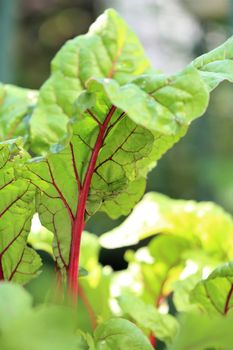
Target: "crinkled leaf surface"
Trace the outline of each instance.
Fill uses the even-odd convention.
[[[6,85],[0,84],[0,141],[11,139],[18,136],[22,136],[26,139],[28,138],[29,130],[29,121],[34,107],[37,101],[37,91],[33,90],[25,89],[21,88],[11,85]]]
[[[120,318],[112,318],[99,325],[96,330],[94,334],[94,338],[96,343],[96,350],[123,350],[151,350],[153,349],[149,342],[147,338],[142,332],[139,328],[138,328],[132,323],[127,320]]]
[[[41,264],[40,258],[35,251],[27,246],[27,237],[30,230],[31,220],[35,210],[35,201],[34,203],[35,190],[34,186],[27,180],[21,178],[20,173],[24,171],[24,164],[28,157],[21,147],[21,141],[11,141],[0,144],[0,191],[1,195],[0,208],[0,275],[1,279],[10,280],[20,283],[25,283],[33,277]]]
[[[118,300],[120,306],[124,314],[129,316],[142,330],[150,331],[159,339],[169,344],[174,338],[178,330],[178,324],[173,316],[167,314],[163,314],[159,313],[153,305],[144,303],[141,299],[130,294],[126,294],[119,297]]]
[[[193,314],[184,314],[180,320],[180,331],[175,339],[173,345],[167,349],[170,350],[201,350],[205,349],[218,350],[232,350],[232,334],[233,320],[232,316],[227,318],[221,317],[215,318],[217,317],[210,318],[204,314]]]
[[[35,144],[34,149],[39,151],[51,144],[56,143],[67,131],[67,123],[73,114],[73,105],[79,95],[85,88],[86,81],[92,77],[104,77],[113,78],[122,84],[133,79],[134,76],[142,74],[150,69],[150,64],[144,53],[143,49],[136,36],[123,20],[121,19],[115,11],[110,9],[104,12],[90,28],[88,33],[67,42],[52,61],[52,69],[51,76],[41,89],[38,106],[33,116],[31,123],[32,137]]]
[[[229,262],[216,268],[209,276],[206,280],[199,282],[196,286],[191,292],[190,298],[191,302],[198,303],[199,306],[211,315],[217,315],[215,314],[226,315],[230,311],[233,305],[233,262]]]
[[[125,115],[124,119],[121,110],[110,108],[105,104],[101,107],[107,116],[100,129],[98,124],[91,116],[87,115],[74,124],[73,135],[68,146],[58,153],[56,148],[53,153],[48,154],[46,158],[36,159],[27,166],[30,171],[29,178],[40,191],[38,197],[38,210],[42,224],[56,234],[55,255],[59,261],[60,266],[68,265],[69,245],[71,240],[73,223],[75,218],[80,192],[88,176],[91,175],[91,181],[86,206],[86,217],[93,215],[98,209],[106,211],[112,218],[127,214],[143,194],[145,187],[145,175],[153,166],[156,160],[177,140],[177,136],[159,136],[136,124]],[[116,113],[112,115],[113,119],[109,124],[105,122],[112,111]],[[92,160],[97,156],[94,162]]]
[[[167,76],[155,74],[147,75],[143,75],[131,82],[122,86],[113,79],[90,79],[87,84],[88,91],[99,93],[102,89],[112,104],[125,111],[129,118],[133,120],[135,123],[152,130],[165,134],[175,134],[179,133],[181,125],[188,125],[191,121],[204,113],[208,103],[208,93],[198,71],[194,68],[190,66],[177,74],[173,76]],[[93,98],[91,95],[89,98]]]
[[[231,83],[233,80],[233,36],[224,43],[215,49],[210,52],[203,55],[197,58],[193,61],[192,65],[198,69],[203,79],[206,83],[210,91],[214,89],[218,84],[224,80],[229,80]]]
[[[145,176],[155,165],[157,160],[186,132],[188,124],[204,112],[208,103],[208,92],[197,69],[189,67],[176,75],[169,77],[158,75],[146,76],[150,67],[138,40],[121,18],[112,10],[107,10],[97,21],[87,34],[68,42],[57,55],[52,64],[52,74],[40,91],[39,102],[31,121],[32,138],[37,151],[42,151],[46,147],[60,141],[45,158],[36,159],[28,165],[30,181],[39,189],[38,194],[37,206],[42,224],[55,234],[54,252],[58,265],[67,269],[69,262],[71,241],[74,236],[75,221],[80,208],[85,206],[86,220],[98,210],[104,211],[113,218],[127,214],[141,197],[145,188]]]
[[[118,227],[107,233],[102,235],[100,241],[103,246],[109,248],[115,248],[121,246],[126,246],[138,243],[142,239],[160,233],[175,234],[183,237],[191,241],[194,247],[198,248],[202,247],[207,251],[214,252],[223,258],[230,257],[231,253],[232,240],[233,224],[232,217],[220,207],[210,202],[200,202],[180,200],[175,200],[161,194],[155,193],[148,193],[143,199],[135,208],[129,217]]]

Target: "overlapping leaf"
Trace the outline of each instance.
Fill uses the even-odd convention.
[[[15,281],[19,283],[25,283],[33,277],[41,264],[40,258],[33,249],[27,247],[27,237],[30,230],[31,220],[35,210],[35,201],[34,203],[35,190],[34,186],[28,181],[20,178],[20,174],[23,170],[23,166],[28,157],[21,147],[20,141],[11,141],[0,144],[0,192],[1,196],[0,207],[0,278],[2,279]]]
[[[148,193],[144,198],[135,208],[132,213],[119,227],[101,236],[101,244],[106,247],[111,248],[130,245],[137,243],[142,239],[160,233],[173,234],[181,236],[191,241],[194,248],[198,248],[202,247],[208,252],[215,253],[223,259],[231,256],[231,250],[232,242],[233,222],[231,216],[220,207],[210,202],[200,202],[180,200],[175,200],[161,194],[155,193]]]
[[[33,90],[25,89],[21,88],[11,85],[6,85],[0,84],[0,141],[11,139],[18,136],[22,136],[26,139],[28,138],[29,130],[29,121],[34,107],[37,101],[37,92]]]
[[[198,71],[191,66],[173,76],[168,76],[156,74],[142,75],[131,82],[121,86],[114,79],[91,79],[86,83],[88,91],[93,92],[97,91],[99,93],[102,89],[112,104],[124,111],[135,123],[152,130],[159,132],[163,134],[174,135],[178,133],[182,125],[188,125],[194,119],[203,114],[208,104],[208,93]]]

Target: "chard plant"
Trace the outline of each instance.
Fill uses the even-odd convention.
[[[68,41],[57,54],[51,63],[51,75],[38,92],[7,85],[0,86],[0,225],[0,280],[7,281],[0,286],[0,311],[3,316],[0,321],[0,344],[2,349],[31,350],[31,342],[25,338],[25,328],[31,333],[40,349],[65,349],[100,350],[121,349],[130,350],[151,349],[158,346],[158,339],[171,350],[194,349],[231,349],[231,329],[233,320],[230,314],[233,298],[232,240],[233,226],[232,218],[220,208],[211,203],[176,201],[155,193],[149,194],[138,204],[145,190],[147,175],[166,151],[185,135],[191,122],[201,116],[207,108],[210,93],[223,80],[233,81],[233,38],[216,49],[196,59],[181,71],[171,76],[159,73],[151,65],[137,37],[117,13],[111,9],[104,12],[90,28],[88,33]],[[37,275],[41,265],[41,259],[36,251],[38,247],[48,251],[54,259],[59,303],[66,294],[75,306],[79,300],[78,311],[74,313],[64,307],[51,305],[33,308],[31,298],[20,286],[9,284],[9,280],[24,285]],[[129,264],[127,270],[117,273],[99,264],[98,257],[100,246],[110,249],[134,244],[147,237],[153,237],[149,245],[135,252],[127,251],[126,258]],[[104,212],[112,218],[130,215],[121,226],[97,238],[84,231],[87,221],[98,211]],[[171,298],[180,317],[176,318],[170,314],[161,314],[161,309]],[[30,234],[32,217],[37,213],[43,228],[39,235]],[[16,336],[17,342],[11,337],[12,328]],[[88,272],[88,276],[80,278],[85,272],[83,266]],[[191,263],[193,273],[187,273]],[[48,329],[55,334],[52,340]],[[11,302],[13,306],[9,312],[8,307]]]

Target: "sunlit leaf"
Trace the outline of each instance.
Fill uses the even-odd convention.
[[[126,246],[138,243],[142,239],[161,233],[170,234],[174,234],[185,238],[191,242],[193,248],[203,248],[208,252],[215,254],[223,259],[231,256],[232,239],[233,225],[232,217],[220,207],[213,203],[209,202],[200,202],[180,200],[175,200],[161,194],[155,193],[150,193],[145,195],[142,201],[136,205],[133,211],[130,215],[121,225],[109,232],[102,235],[100,241],[103,246],[107,248],[114,248],[122,246]]]
[[[104,12],[90,28],[88,33],[67,42],[52,61],[52,70],[50,79],[41,87],[38,106],[32,118],[31,125],[34,149],[39,151],[58,141],[67,131],[67,123],[73,114],[73,105],[79,95],[85,88],[85,84],[90,77],[104,77],[112,78],[121,83],[127,82],[136,76],[144,73],[150,69],[150,64],[139,41],[133,32],[114,10],[111,9]]]

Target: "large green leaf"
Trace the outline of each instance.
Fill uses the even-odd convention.
[[[40,189],[38,196],[38,210],[42,224],[51,231],[55,233],[55,256],[57,257],[59,266],[63,267],[68,264],[69,252],[73,224],[78,204],[78,198],[86,178],[91,174],[91,181],[86,206],[86,217],[93,215],[98,209],[106,211],[110,216],[115,217],[122,215],[126,215],[140,198],[145,188],[145,175],[155,163],[155,159],[160,157],[179,137],[172,137],[162,136],[158,138],[148,130],[136,124],[127,117],[120,120],[121,110],[116,110],[112,121],[106,128],[104,136],[95,121],[88,115],[74,124],[74,133],[68,146],[58,153],[56,148],[53,153],[48,154],[46,158],[36,159],[27,166],[30,171],[29,179]],[[93,156],[98,155],[95,163],[91,162]],[[102,136],[100,147],[98,143]],[[104,105],[105,112],[108,107]]]
[[[40,258],[33,249],[27,247],[27,237],[30,230],[31,222],[32,217],[35,211],[35,204],[34,200],[35,194],[35,188],[29,181],[21,178],[21,174],[24,170],[24,164],[29,156],[23,151],[20,140],[18,141],[9,141],[4,143],[0,143],[0,190],[1,194],[0,211],[0,279],[8,280],[12,280],[19,283],[25,283],[33,277],[41,264]]]
[[[224,43],[215,49],[210,52],[203,55],[197,58],[193,61],[192,65],[198,69],[203,79],[206,83],[210,91],[214,89],[218,84],[224,80],[233,81],[233,36]]]
[[[29,130],[29,121],[34,107],[37,101],[37,92],[33,90],[25,89],[21,88],[11,85],[6,85],[0,84],[0,141],[11,139],[18,136],[22,136],[26,139],[28,138]]]
[[[114,248],[122,246],[126,246],[138,243],[142,239],[155,235],[159,233],[173,234],[181,236],[191,241],[194,248],[204,248],[207,252],[211,252],[224,259],[232,255],[230,247],[232,246],[232,240],[233,224],[232,217],[220,207],[210,202],[200,202],[180,200],[175,200],[161,194],[155,193],[148,193],[143,199],[135,208],[132,213],[121,225],[109,232],[102,235],[100,241],[103,246],[107,248]]]
[[[200,307],[206,311],[211,315],[217,315],[215,314],[226,315],[230,311],[233,305],[233,262],[230,262],[220,266],[213,271],[206,280],[199,282],[192,291],[190,295],[191,302],[197,303]]]
[[[142,46],[133,32],[114,10],[111,9],[104,12],[90,28],[88,33],[67,42],[58,53],[52,62],[52,69],[51,76],[41,89],[40,93],[38,106],[31,121],[32,136],[35,150],[40,151],[49,145],[55,143],[67,133],[67,123],[73,114],[73,105],[79,95],[85,88],[87,80],[92,77],[106,77],[115,79],[122,84],[131,80],[137,75],[143,74],[150,69],[150,64],[144,53]]]
[[[164,314],[159,313],[153,305],[144,303],[141,299],[131,294],[124,294],[118,298],[119,304],[124,314],[127,315],[143,330],[152,332],[157,338],[169,344],[174,338],[178,330],[178,325],[174,317],[170,315]]]
[[[155,166],[158,159],[184,135],[190,122],[204,113],[208,103],[209,95],[206,85],[197,69],[191,65],[174,76],[150,74],[151,69],[138,40],[121,18],[112,10],[107,10],[90,29],[88,33],[68,42],[53,60],[51,76],[41,89],[37,108],[31,120],[31,129],[34,148],[38,153],[50,150],[44,157],[32,160],[28,167],[29,172],[25,175],[38,188],[37,207],[42,224],[54,233],[54,254],[58,265],[65,273],[69,269],[71,256],[70,251],[72,241],[76,235],[77,228],[84,228],[83,218],[85,213],[85,221],[99,210],[105,211],[112,218],[127,215],[144,193],[147,173]],[[142,237],[159,232],[155,224],[150,233],[140,232]],[[219,251],[218,244],[224,245],[218,237],[215,244]],[[205,239],[194,238],[202,244]],[[209,250],[214,249],[211,240]],[[164,230],[171,224],[167,221]],[[128,233],[134,235],[125,225]],[[135,225],[138,231],[141,225]]]
[[[121,318],[112,318],[98,326],[94,334],[96,345],[96,350],[123,350],[151,350],[153,349],[149,342],[147,338],[140,329],[136,327],[133,323]]]

